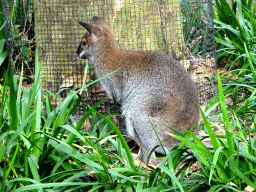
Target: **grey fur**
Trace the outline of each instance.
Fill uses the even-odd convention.
[[[152,123],[165,147],[169,150],[180,142],[169,135],[167,132],[171,133],[173,132],[162,123],[165,123],[182,134],[186,134],[182,127],[189,129],[194,125],[194,134],[197,130],[197,125],[199,116],[198,103],[198,95],[195,85],[186,69],[176,60],[164,53],[156,51],[129,51],[119,49],[117,44],[110,30],[103,20],[98,17],[94,16],[91,23],[78,22],[87,30],[77,50],[79,57],[90,60],[94,65],[95,72],[98,78],[104,76],[117,69],[120,69],[115,73],[101,81],[103,87],[109,96],[121,104],[122,114],[125,116],[127,132],[138,141],[142,149],[142,153],[141,158],[145,163],[150,152],[155,146],[160,144],[156,136],[151,124]],[[154,152],[149,160],[156,164],[156,158]],[[164,153],[163,148],[159,147],[155,150],[160,153]]]

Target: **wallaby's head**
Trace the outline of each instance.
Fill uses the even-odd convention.
[[[79,24],[83,26],[87,31],[84,35],[76,51],[79,57],[83,59],[88,59],[92,60],[97,54],[101,54],[105,51],[117,48],[118,47],[116,42],[109,28],[105,22],[100,18],[96,16],[94,16],[91,23],[83,22],[79,22]]]

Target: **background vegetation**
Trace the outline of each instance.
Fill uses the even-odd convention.
[[[209,102],[204,113],[200,108],[202,116],[200,127],[204,132],[200,135],[193,135],[189,129],[186,136],[177,134],[172,136],[181,140],[181,144],[169,152],[162,160],[158,167],[139,165],[133,159],[131,152],[119,130],[111,121],[113,114],[101,115],[95,109],[102,101],[87,109],[79,94],[84,87],[77,91],[71,91],[64,101],[58,100],[58,94],[48,92],[48,96],[44,97],[40,81],[39,61],[36,53],[35,66],[35,76],[31,88],[22,88],[23,72],[22,66],[20,76],[13,76],[11,70],[4,73],[3,83],[0,88],[1,95],[0,114],[0,174],[1,192],[10,191],[215,191],[254,191],[256,187],[256,148],[255,125],[256,121],[255,110],[255,85],[256,75],[255,68],[256,60],[255,49],[256,13],[255,3],[251,0],[242,0],[232,1],[230,5],[224,0],[216,0],[215,21],[215,33],[217,45],[217,56],[218,64],[222,63],[221,67],[222,76],[217,75],[218,87],[218,94]],[[78,123],[74,120],[73,113],[79,104],[83,106],[85,113]],[[1,35],[0,57],[5,60],[4,39]],[[92,128],[91,133],[81,128],[86,120],[90,121]],[[49,96],[55,97],[56,101],[54,107],[50,101]],[[190,168],[196,161],[198,165],[195,169]],[[227,99],[232,101],[226,105]],[[205,139],[209,145],[205,146]]]

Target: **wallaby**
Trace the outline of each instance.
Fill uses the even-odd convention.
[[[164,53],[156,51],[131,51],[119,49],[118,45],[108,26],[101,18],[94,16],[91,23],[79,22],[87,31],[82,39],[77,51],[78,56],[83,59],[88,59],[94,64],[95,73],[98,78],[106,75],[118,69],[118,71],[100,81],[102,85],[109,97],[120,103],[122,114],[125,118],[126,130],[129,136],[133,137],[140,145],[142,150],[141,161],[146,162],[150,152],[155,146],[160,144],[153,128],[154,127],[160,139],[165,147],[170,150],[180,142],[170,136],[171,130],[166,125],[185,135],[183,127],[189,129],[194,125],[194,134],[197,130],[197,125],[199,117],[198,100],[198,95],[196,87],[189,74],[183,66],[178,61]],[[157,164],[154,151],[150,157],[151,163]],[[164,150],[159,146],[155,151],[163,154]]]

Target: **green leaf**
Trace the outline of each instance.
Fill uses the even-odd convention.
[[[1,39],[0,42],[0,53],[1,55],[4,50],[4,48],[6,40],[5,39]]]
[[[163,172],[164,172],[171,177],[175,185],[177,185],[180,190],[180,191],[184,192],[184,190],[180,182],[176,176],[175,177],[175,173],[174,170],[171,170],[166,167],[161,165],[159,168],[163,170]]]
[[[30,191],[35,190],[40,191],[44,191],[41,189],[46,188],[59,187],[63,187],[70,186],[68,187],[75,186],[81,186],[85,187],[88,186],[99,185],[99,183],[97,182],[88,182],[90,183],[82,182],[68,182],[62,181],[64,182],[56,183],[50,183],[38,184],[34,184],[26,186],[23,186],[15,190],[17,191],[14,192]]]
[[[235,150],[234,149],[233,138],[232,139],[231,127],[229,121],[225,99],[222,86],[220,78],[219,73],[217,73],[218,84],[219,92],[220,103],[223,119],[225,126],[225,132],[227,140],[228,145],[228,149],[231,151]]]
[[[212,161],[213,165],[210,172],[209,181],[209,186],[211,184],[212,174],[213,176],[214,169],[216,166],[218,160],[220,157],[222,161],[223,161],[220,155],[220,153],[222,149],[221,147],[217,149],[217,151],[216,149],[214,153],[213,162]]]
[[[248,60],[249,65],[254,77],[254,81],[256,82],[256,74],[254,66],[252,62],[252,57],[253,57],[249,52],[245,43],[244,42],[244,46],[245,50]]]
[[[8,16],[2,26],[0,26],[0,40],[5,38],[5,33],[3,29],[5,25],[6,25],[9,20],[9,16]],[[2,24],[3,20],[3,18],[2,5],[0,8],[0,24]]]
[[[210,125],[210,124],[206,118],[200,106],[199,105],[199,109],[201,113],[202,117],[204,121],[204,123],[208,133],[211,140],[212,146],[213,144],[213,149],[216,151],[219,147],[219,145],[217,141],[216,137]]]
[[[232,158],[230,161],[230,167],[237,176],[244,182],[249,186],[254,187],[252,188],[256,189],[256,184],[251,181],[248,177],[244,175],[244,173],[240,171],[239,166],[240,165],[236,165],[238,164],[234,162],[236,161]]]
[[[37,181],[40,181],[40,179],[38,171],[39,166],[38,165],[36,158],[34,154],[30,154],[28,158],[28,160],[31,172],[32,172],[33,178],[34,179]]]
[[[7,56],[7,51],[6,51],[0,54],[0,67],[1,65],[6,58]]]

